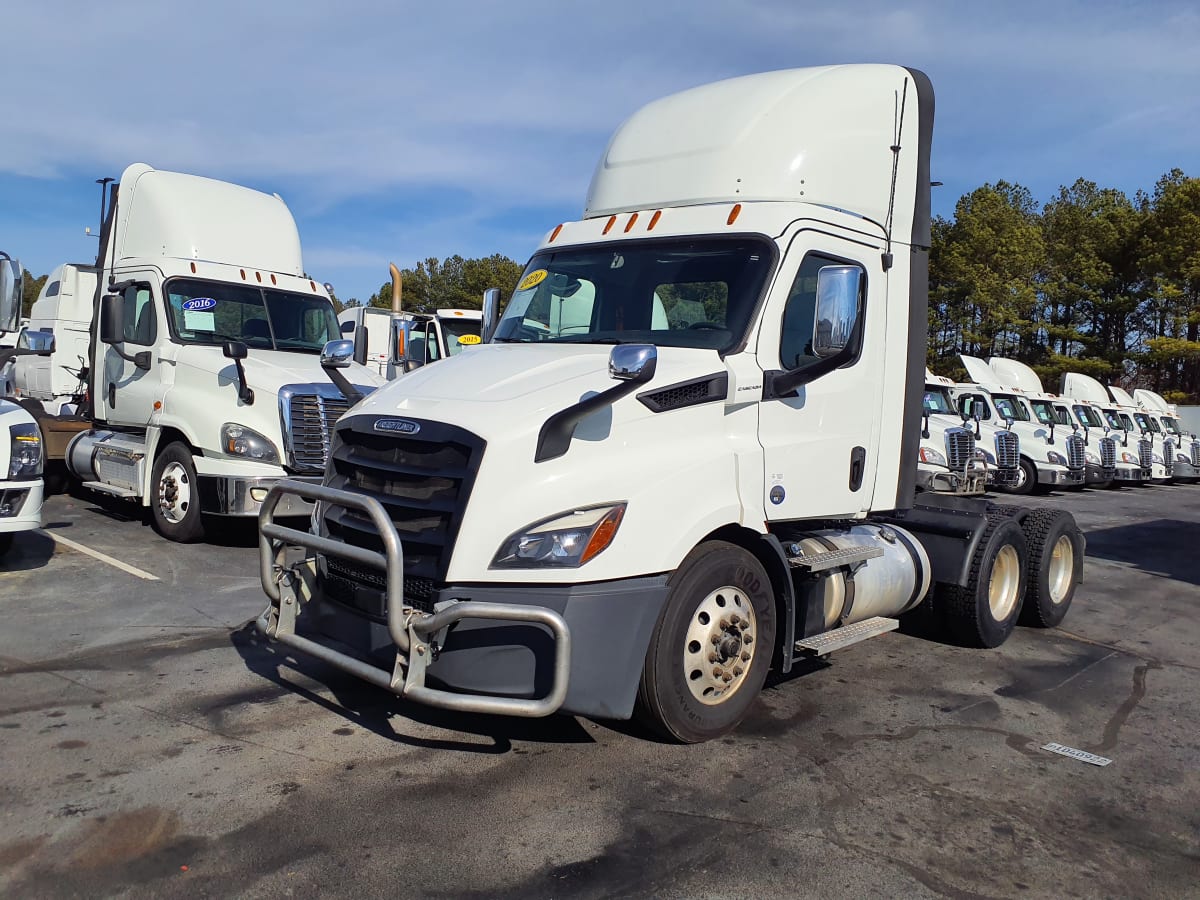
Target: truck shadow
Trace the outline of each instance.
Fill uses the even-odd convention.
[[[1200,563],[1196,560],[1200,545],[1200,522],[1186,521],[1175,519],[1158,519],[1086,532],[1086,556],[1126,564],[1141,571],[1193,585],[1200,585]]]
[[[595,743],[584,726],[572,716],[556,715],[541,719],[525,719],[451,712],[411,703],[322,662],[294,652],[282,645],[270,641],[258,632],[253,620],[231,633],[230,641],[250,671],[330,712],[334,713],[385,739],[420,748],[486,754],[503,754],[513,751],[513,741],[537,743]],[[490,739],[490,745],[469,739],[437,738],[406,734],[396,728],[396,720],[406,720],[433,728]],[[316,682],[333,693],[333,700],[282,676],[285,670]]]
[[[0,560],[0,572],[11,573],[36,570],[45,567],[54,553],[55,543],[50,537],[38,531],[31,530],[16,533],[10,550]]]

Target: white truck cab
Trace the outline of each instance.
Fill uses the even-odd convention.
[[[959,413],[949,392],[954,383],[951,379],[935,375],[927,369],[923,406],[923,418],[918,468],[918,487],[931,491],[964,494],[982,493],[989,487],[1004,489],[1016,484],[1020,477],[1018,436],[1007,429],[983,424]],[[977,446],[976,431],[979,435],[984,446]]]
[[[1155,416],[1163,428],[1163,440],[1173,440],[1174,447],[1173,480],[1183,483],[1194,483],[1200,480],[1200,441],[1195,433],[1186,431],[1180,422],[1176,408],[1170,404],[1159,394],[1149,389],[1139,388],[1134,391],[1133,396],[1140,406]]]
[[[39,301],[39,326],[65,338],[48,361],[18,358],[14,378],[25,399],[40,401],[46,408],[33,411],[43,434],[71,440],[61,451],[71,472],[88,487],[150,508],[157,530],[172,540],[195,540],[204,536],[205,516],[255,516],[271,484],[288,475],[319,478],[324,469],[332,424],[351,404],[322,368],[322,348],[341,336],[327,291],[304,273],[295,222],[280,197],[189,174],[158,171],[140,162],[126,168],[115,191],[102,233],[96,266],[59,266],[57,295],[49,282]],[[63,405],[62,366],[77,367],[86,327],[88,340],[86,410]],[[358,366],[346,371],[362,391],[384,382],[378,375]],[[296,502],[289,512],[304,515],[310,507]]]
[[[957,385],[952,392],[961,412],[972,417],[978,414],[980,420],[1010,428],[1020,436],[1021,475],[1010,491],[1021,495],[1052,487],[1071,488],[1083,486],[1086,476],[1086,449],[1082,436],[1065,432],[1051,405],[1040,401],[1036,413],[1023,388],[1002,377],[983,360],[963,354],[961,358],[974,383]]]
[[[1109,385],[1108,390],[1120,410],[1130,416],[1143,438],[1151,446],[1152,474],[1150,479],[1153,483],[1164,484],[1172,482],[1175,476],[1176,450],[1177,446],[1173,432],[1169,433],[1156,414],[1139,404],[1133,396],[1119,385]]]
[[[478,309],[439,309],[434,313],[402,313],[392,317],[390,328],[389,354],[385,370],[389,380],[427,364],[455,356],[465,349],[478,345],[481,341],[482,314]]]
[[[768,672],[893,629],[909,610],[941,620],[962,643],[996,647],[1019,619],[1047,627],[1062,620],[1081,573],[1083,543],[1073,519],[1061,510],[996,509],[980,498],[915,492],[925,381],[932,89],[923,73],[895,66],[865,65],[786,70],[717,82],[650,103],[618,128],[595,170],[582,219],[552,228],[535,252],[500,318],[496,290],[485,295],[482,346],[405,375],[369,395],[336,424],[323,486],[281,482],[268,496],[261,520],[261,578],[270,603],[258,622],[264,634],[412,700],[448,709],[526,716],[563,712],[638,720],[674,741],[703,741],[732,730],[754,702]],[[273,505],[295,495],[319,502],[311,534],[274,522]],[[555,298],[577,298],[582,308],[564,312]]]
[[[1153,476],[1152,466],[1153,449],[1149,439],[1143,439],[1143,432],[1134,421],[1132,415],[1137,410],[1126,410],[1116,404],[1103,384],[1090,376],[1080,373],[1068,372],[1063,375],[1061,390],[1064,400],[1072,405],[1085,404],[1092,409],[1098,411],[1108,429],[1107,435],[1116,442],[1116,464],[1114,474],[1114,484],[1142,484],[1150,481]]]

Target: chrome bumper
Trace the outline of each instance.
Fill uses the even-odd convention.
[[[1070,470],[1038,468],[1038,484],[1075,486],[1084,484],[1086,476],[1084,469]]]
[[[404,550],[394,525],[378,501],[362,495],[285,478],[271,488],[259,514],[259,555],[261,584],[271,603],[256,622],[261,633],[401,696],[431,706],[464,712],[539,718],[557,712],[567,697],[571,657],[570,631],[561,614],[543,607],[471,601],[448,601],[428,614],[404,604]],[[427,666],[438,656],[450,626],[464,619],[535,623],[550,630],[555,651],[550,691],[539,700],[453,692],[425,686]],[[315,553],[342,558],[382,571],[385,577],[387,630],[395,649],[394,665],[389,671],[296,632],[296,623],[310,597],[316,569]],[[290,497],[355,509],[369,517],[383,540],[383,554],[277,524],[278,508]],[[289,545],[312,551],[299,563],[285,564]]]
[[[272,487],[281,481],[276,477],[244,477],[200,474],[197,478],[202,513],[213,515],[249,517],[258,515]],[[276,515],[286,517],[310,516],[314,505],[299,496],[287,493],[279,502]],[[295,479],[300,482],[319,484],[320,479],[315,477],[310,480]]]
[[[1150,480],[1152,473],[1150,469],[1132,468],[1126,468],[1118,466],[1114,473],[1114,480],[1123,482],[1138,483]]]

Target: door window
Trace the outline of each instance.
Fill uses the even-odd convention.
[[[814,339],[822,324],[816,321],[819,276],[822,268],[833,266],[845,266],[845,262],[816,254],[811,254],[802,261],[789,293],[785,306],[782,327],[780,349],[780,361],[785,370],[804,369],[822,360],[814,350]],[[862,307],[866,281],[864,271],[860,278],[859,308],[857,321],[861,322],[865,313]],[[857,341],[861,347],[861,335]]]
[[[156,315],[151,288],[146,284],[136,284],[126,288],[123,297],[124,342],[145,346],[153,345],[157,336]]]

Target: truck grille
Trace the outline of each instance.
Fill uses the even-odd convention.
[[[1151,440],[1143,439],[1138,441],[1139,461],[1142,468],[1147,469],[1151,467],[1153,462],[1152,458],[1153,454]]]
[[[297,471],[315,473],[324,471],[328,458],[333,428],[338,419],[349,409],[349,401],[334,390],[316,390],[317,386],[302,386],[310,388],[311,392],[286,389],[280,393],[281,415],[285,440],[285,451],[289,467]]]
[[[1163,456],[1166,473],[1170,475],[1173,469],[1175,461],[1175,445],[1173,441],[1169,440],[1164,440],[1163,448]]]
[[[1099,443],[1101,464],[1102,468],[1107,469],[1114,469],[1116,464],[1116,441],[1112,438],[1106,437],[1101,439]]]
[[[975,440],[972,432],[964,428],[949,428],[945,433],[946,456],[948,468],[953,471],[964,471],[969,460],[973,458],[975,446]]]
[[[1013,469],[1019,467],[1020,461],[1019,438],[1016,434],[1006,430],[997,433],[995,437],[996,459],[998,468]]]
[[[1200,441],[1194,441],[1191,443],[1190,452],[1191,464],[1196,467],[1200,467]]]
[[[372,497],[381,503],[399,534],[403,546],[406,602],[420,609],[430,609],[437,590],[444,582],[453,546],[486,444],[481,438],[460,428],[438,423],[373,416],[352,416],[337,425],[326,485]],[[326,593],[377,618],[385,616],[382,573],[362,570],[346,561],[329,558],[325,566],[331,582],[337,580],[357,588],[347,591],[332,583]],[[357,546],[382,552],[383,544],[372,521],[356,511],[331,506],[324,511],[323,522],[329,537]],[[404,423],[412,433],[375,429],[379,420]]]
[[[1079,469],[1084,467],[1086,460],[1085,451],[1085,444],[1083,438],[1078,435],[1074,435],[1067,436],[1066,443],[1068,466],[1071,469]]]

